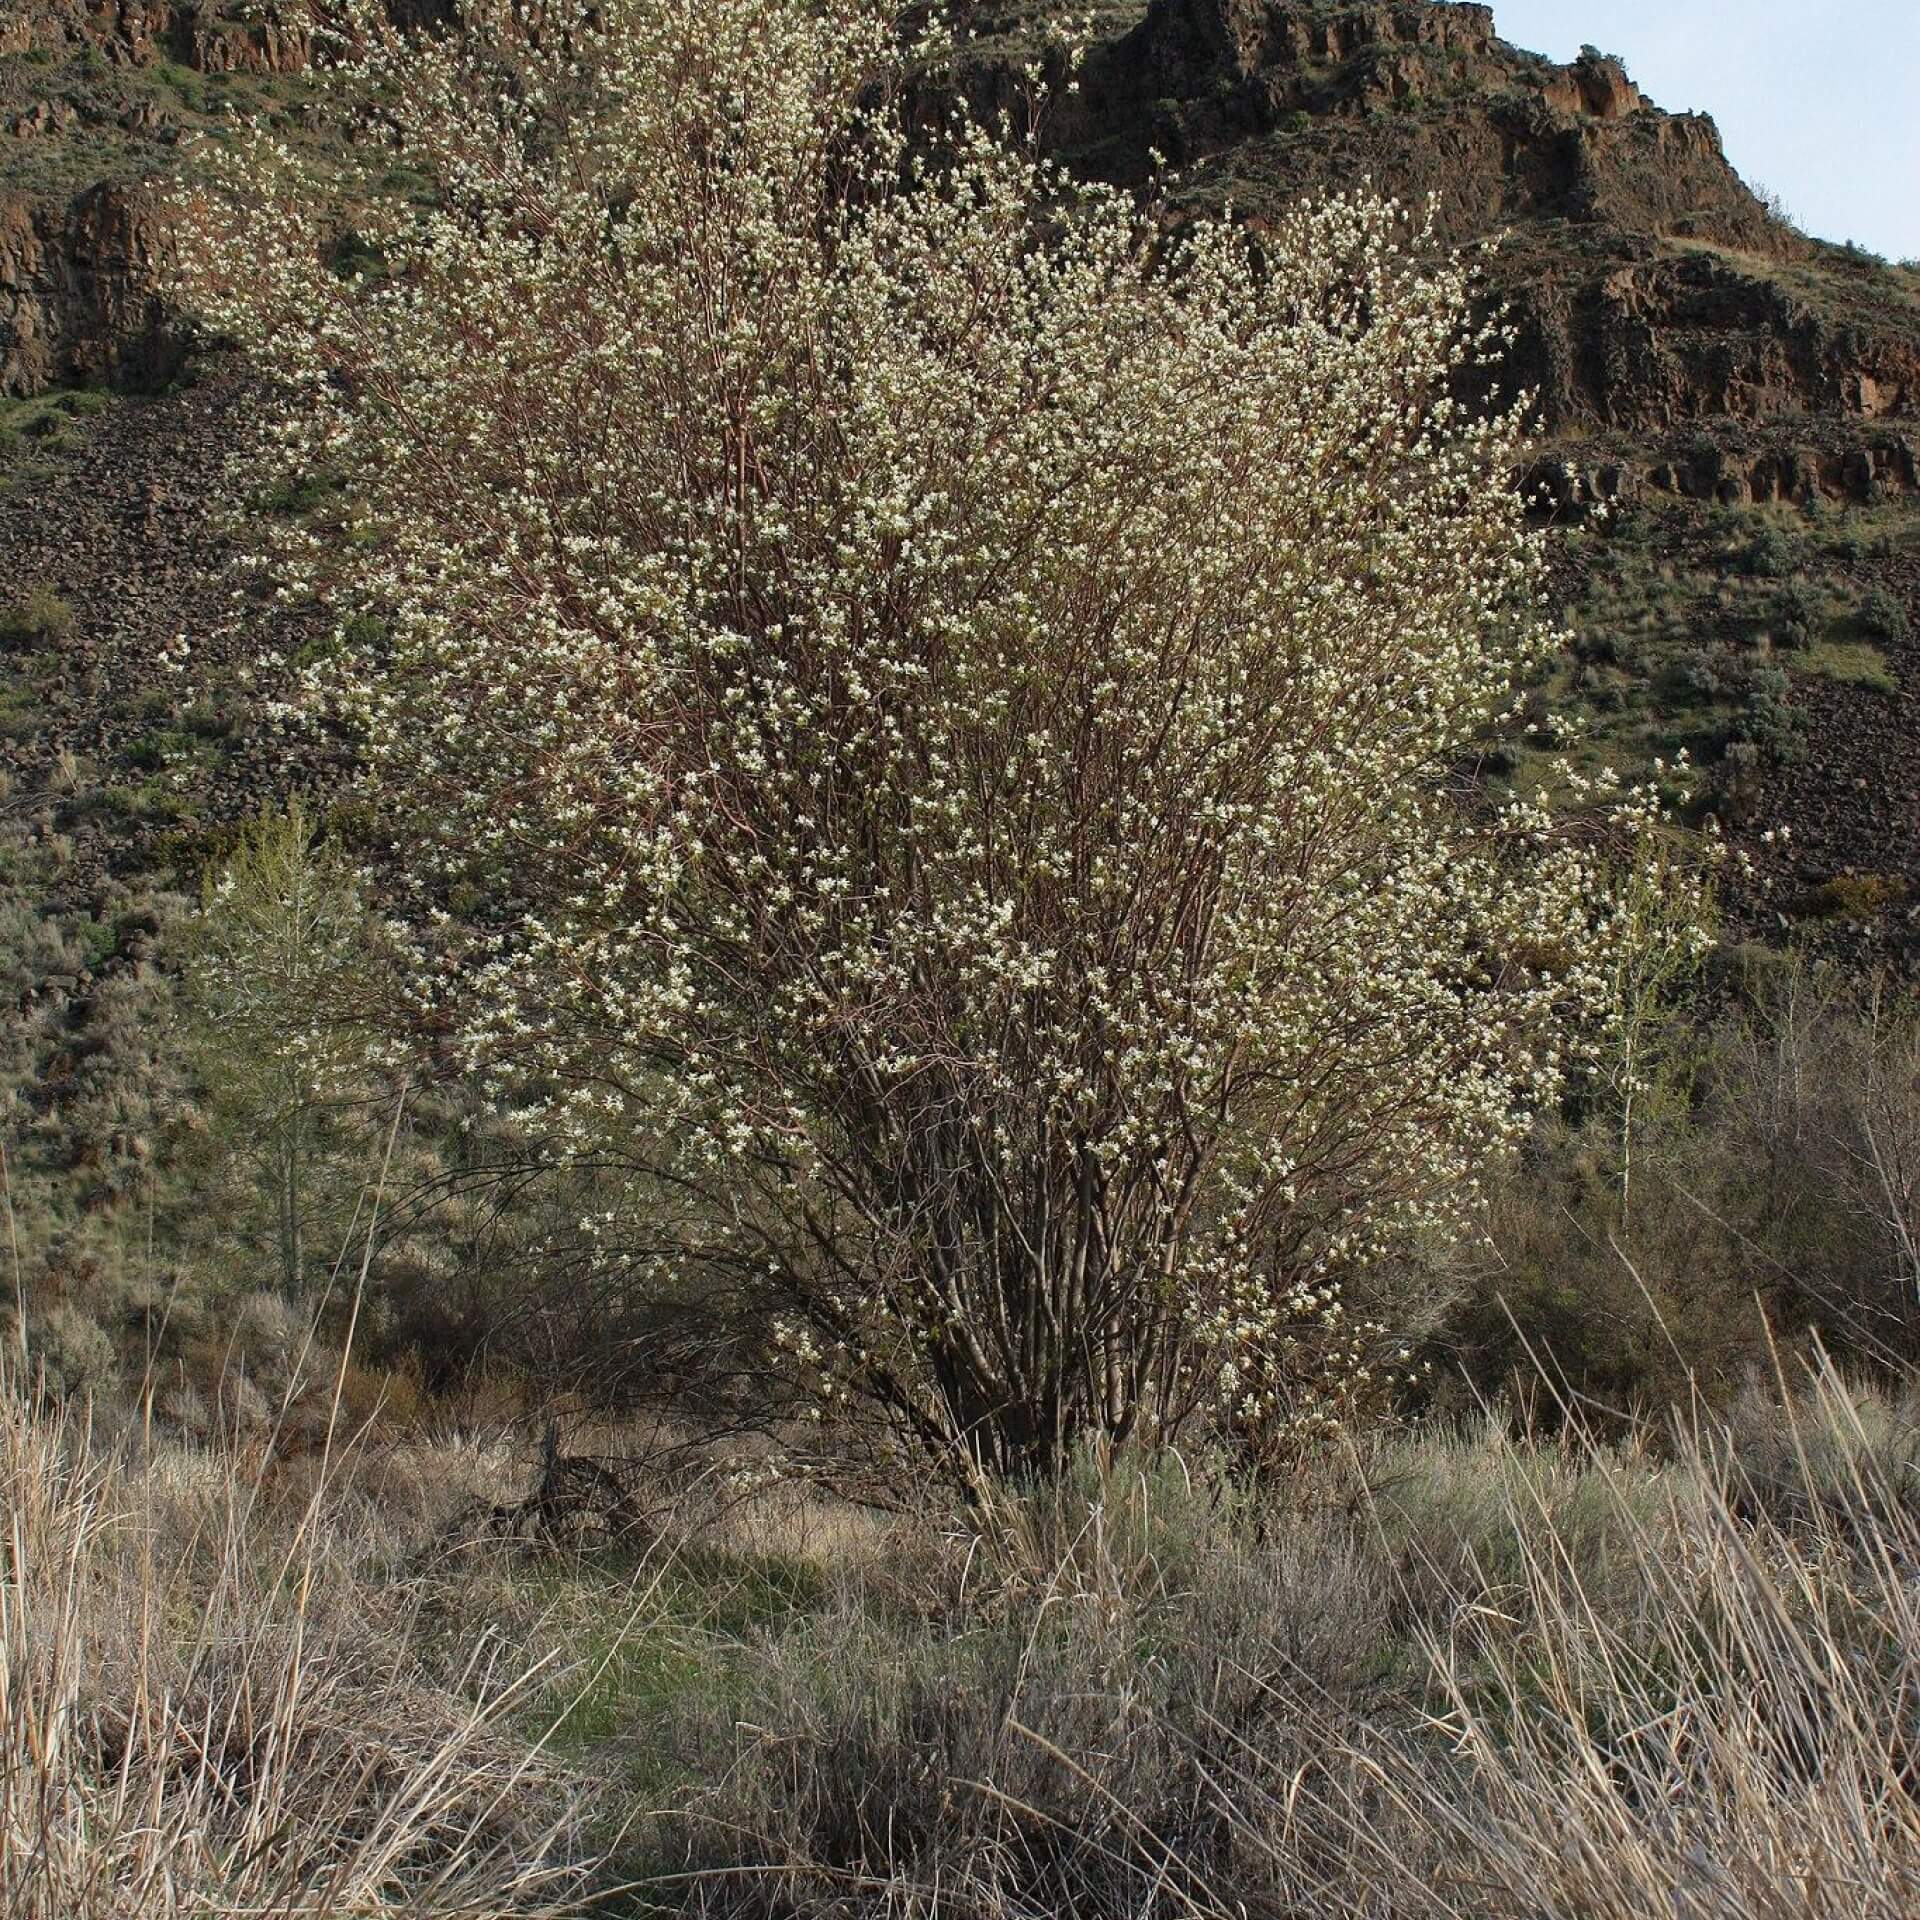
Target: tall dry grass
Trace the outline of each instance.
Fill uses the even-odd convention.
[[[648,1904],[692,1916],[1066,1920],[1900,1920],[1920,1910],[1920,1393],[1862,1389],[1823,1367],[1788,1396],[1757,1394],[1664,1440],[1520,1439],[1493,1422],[1394,1437],[1303,1477],[1286,1498],[1161,1458],[1082,1460],[1058,1487],[1005,1502],[984,1533],[858,1513],[790,1486],[704,1507],[680,1492],[665,1545],[639,1559],[488,1546],[423,1565],[414,1552],[479,1464],[443,1446],[258,1469],[236,1450],[99,1439],[78,1416],[0,1392],[0,1912],[27,1920],[203,1915],[581,1915],[614,1873],[648,1877]],[[582,1779],[623,1855],[590,1883]],[[531,1658],[535,1644],[573,1654],[572,1679]],[[542,1748],[562,1715],[567,1762]]]
[[[1426,1616],[1416,1630],[1435,1705],[1431,1721],[1402,1743],[1347,1743],[1371,1770],[1372,1802],[1354,1828],[1356,1868],[1383,1910],[1411,1916],[1581,1916],[1581,1920],[1892,1920],[1920,1912],[1920,1442],[1915,1402],[1854,1391],[1826,1368],[1778,1413],[1750,1405],[1733,1425],[1691,1430],[1665,1466],[1592,1456],[1607,1545],[1600,1556],[1572,1540],[1552,1507],[1522,1483],[1507,1500],[1513,1564],[1476,1594],[1464,1581],[1451,1611]],[[1251,1838],[1283,1853],[1288,1826],[1269,1797],[1255,1796],[1235,1812]],[[1380,1842],[1380,1814],[1420,1843]]]
[[[511,1723],[531,1681],[510,1649],[480,1633],[453,1669],[424,1657],[421,1583],[391,1576],[392,1532],[381,1507],[338,1470],[281,1493],[235,1449],[103,1443],[75,1412],[46,1409],[0,1380],[0,1912],[12,1920],[158,1920],[191,1915],[371,1916],[390,1913],[463,1919],[560,1913],[580,1884],[576,1795]]]
[[[1400,1439],[1373,1451],[1359,1476],[1280,1509],[1186,1480],[1170,1466],[1084,1465],[1075,1483],[1027,1505],[916,1619],[855,1592],[758,1653],[745,1701],[708,1728],[704,1793],[663,1828],[678,1846],[672,1894],[705,1914],[883,1914],[1011,1920],[1230,1920],[1379,1915],[1380,1920],[1890,1920],[1920,1912],[1920,1448],[1915,1402],[1857,1390],[1824,1369],[1785,1407],[1753,1398],[1727,1423],[1690,1427],[1662,1448],[1516,1440],[1494,1427]]]

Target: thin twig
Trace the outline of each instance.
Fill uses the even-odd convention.
[[[11,1184],[10,1167],[4,1143],[0,1143],[0,1191],[3,1191],[16,1297],[16,1332],[23,1383],[27,1376],[29,1365],[28,1333],[22,1264],[18,1242]]]

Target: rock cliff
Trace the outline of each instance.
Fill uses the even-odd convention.
[[[0,394],[29,395],[59,384],[150,386],[162,381],[179,365],[179,344],[161,290],[170,237],[153,188],[107,181],[92,184],[66,200],[15,192],[0,194]]]
[[[56,385],[152,386],[172,375],[180,356],[163,293],[171,244],[155,182],[175,171],[199,134],[257,96],[222,83],[299,74],[307,68],[311,37],[299,17],[246,3],[196,5],[192,0],[32,1],[0,13],[0,396],[25,396]]]
[[[1503,236],[1488,265],[1520,331],[1516,370],[1539,393],[1548,429],[1562,441],[1620,433],[1645,443],[1638,473],[1698,474],[1668,443],[1727,422],[1778,424],[1790,441],[1776,461],[1799,485],[1841,489],[1871,469],[1881,486],[1905,483],[1920,404],[1920,281],[1804,238],[1774,219],[1728,164],[1710,118],[1660,111],[1614,60],[1594,53],[1560,66],[1502,42],[1490,7],[1433,0],[1300,4],[1295,0],[1116,0],[1101,15],[1078,93],[1055,106],[1047,137],[1077,167],[1117,182],[1144,182],[1158,152],[1176,171],[1183,205],[1232,205],[1257,223],[1298,196],[1365,179],[1412,202],[1436,196],[1441,240],[1462,247]],[[60,381],[151,382],[173,364],[158,290],[168,244],[144,181],[174,168],[195,132],[307,66],[312,43],[301,10],[223,0],[16,0],[0,14],[0,393],[26,394]],[[965,15],[977,36],[960,77],[975,106],[990,111],[1016,98],[1046,0],[982,1]]]
[[[1774,217],[1729,165],[1711,118],[1664,112],[1644,96],[1617,60],[1592,52],[1561,66],[1498,39],[1492,8],[1431,0],[1299,5],[1290,0],[1154,0],[1103,14],[1076,94],[1055,106],[1046,137],[1077,169],[1124,184],[1146,181],[1159,154],[1176,173],[1175,200],[1267,220],[1298,197],[1363,180],[1414,204],[1434,198],[1442,243],[1472,248],[1499,235],[1486,267],[1519,332],[1514,371],[1540,395],[1545,427],[1559,443],[1613,442],[1613,457],[1578,462],[1567,505],[1585,488],[1649,484],[1725,501],[1913,486],[1920,419],[1920,276],[1805,238]],[[1041,8],[983,6],[969,16],[978,36],[962,82],[975,108],[992,113],[1019,99]],[[1701,437],[1749,440],[1757,427],[1770,445],[1715,463],[1698,452]]]

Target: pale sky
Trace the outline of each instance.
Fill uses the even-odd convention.
[[[1630,75],[1660,108],[1709,112],[1718,124],[1730,159],[1746,180],[1776,192],[1801,230],[1834,242],[1850,239],[1897,260],[1920,258],[1920,0],[1492,0],[1497,33],[1514,45],[1569,61],[1587,41],[1625,59]]]

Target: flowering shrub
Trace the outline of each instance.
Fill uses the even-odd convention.
[[[1449,397],[1461,370],[1498,352],[1457,266],[1415,267],[1421,237],[1395,207],[1361,196],[1303,209],[1255,240],[1224,220],[1175,225],[1123,193],[1071,182],[1009,128],[906,126],[895,23],[867,0],[612,0],[569,34],[481,19],[457,46],[366,35],[362,77],[408,163],[438,179],[438,203],[366,215],[350,270],[270,142],[247,149],[228,220],[193,270],[203,307],[256,350],[286,401],[249,478],[348,475],[347,544],[275,522],[286,592],[329,596],[342,645],[313,688],[355,722],[418,892],[421,1001],[456,1023],[476,1069],[639,1177],[639,1221],[600,1223],[617,1255],[769,1287],[793,1358],[966,1473],[1050,1470],[1085,1432],[1164,1434],[1207,1407],[1250,1436],[1317,1414],[1304,1352],[1363,1353],[1340,1325],[1341,1276],[1467,1219],[1482,1170],[1555,1090],[1604,999],[1617,930],[1602,831],[1567,829],[1540,801],[1468,802],[1452,774],[1545,648],[1540,556],[1510,485],[1524,405],[1473,418]]]

